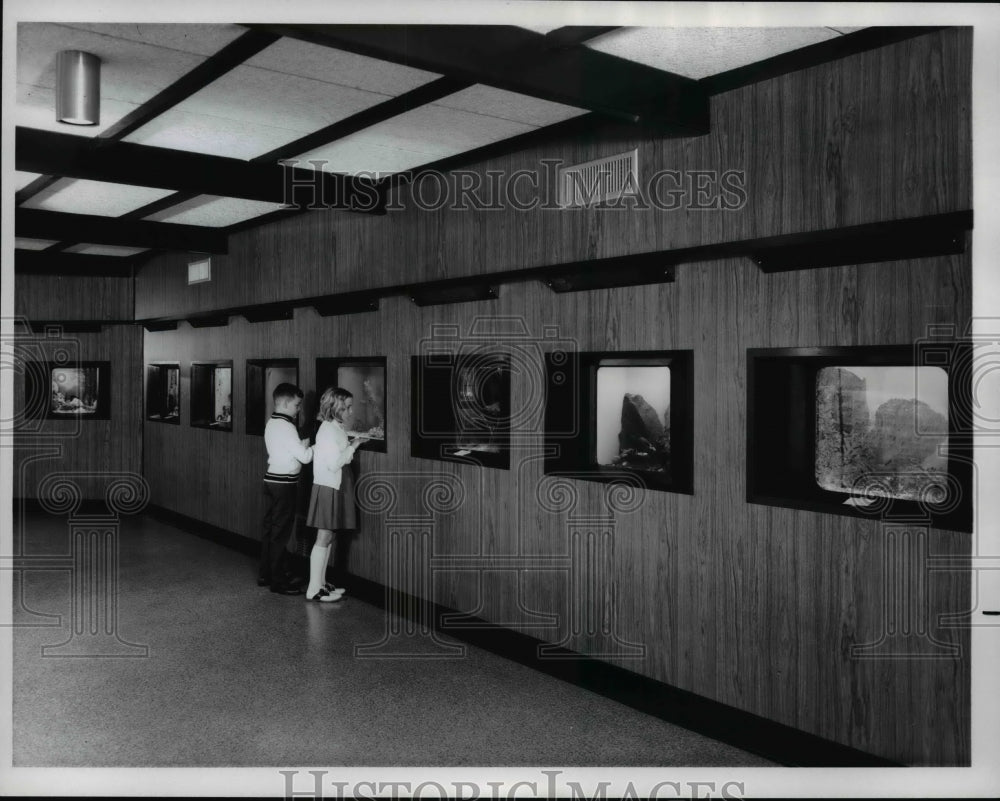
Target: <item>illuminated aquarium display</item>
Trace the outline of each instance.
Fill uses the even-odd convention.
[[[917,500],[946,492],[948,420],[948,375],[941,367],[863,366],[829,366],[818,370],[816,380],[815,479],[823,490]]]
[[[454,375],[454,384],[452,388],[452,400],[456,421],[456,435],[453,450],[458,455],[464,455],[465,451],[500,454],[507,445],[506,433],[509,426],[510,404],[510,377],[508,363],[502,359],[488,359],[459,365]]]
[[[328,387],[341,387],[353,395],[353,415],[349,422],[349,433],[365,438],[360,448],[385,453],[387,440],[386,425],[386,357],[352,358],[317,358],[316,363],[316,403]]]
[[[219,362],[192,362],[191,383],[191,426],[227,431],[232,431],[232,412],[233,408],[232,385],[232,361],[223,361]]]
[[[83,368],[54,368],[51,372],[50,412],[55,415],[69,415],[92,416],[97,414],[101,379],[99,367],[85,367]]]
[[[860,517],[905,519],[946,529],[969,531],[972,523],[972,469],[971,346],[966,342],[928,340],[909,345],[765,349],[747,351],[747,501],[754,503]]]
[[[670,472],[670,369],[668,365],[646,366],[599,366],[596,370],[596,409],[595,462],[602,467],[666,473]]]
[[[546,473],[568,475],[576,479],[607,482],[624,481],[649,489],[688,493],[693,492],[693,356],[691,351],[632,351],[560,353],[546,354],[545,442],[548,453],[545,460]]]
[[[146,412],[146,420],[179,424],[180,418],[180,366],[176,363],[159,363],[147,365]]]
[[[492,467],[509,468],[511,393],[509,356],[497,353],[439,354],[413,358],[413,427],[412,454],[419,457],[470,462]]]
[[[50,362],[27,362],[25,373],[25,407],[29,416],[40,418],[71,420],[110,420],[111,378],[110,362],[93,362],[89,361],[63,364]]]
[[[282,383],[287,383],[298,386],[298,359],[271,359],[269,360],[248,360],[246,374],[246,434],[263,434],[266,423],[274,411],[273,393],[276,387]]]

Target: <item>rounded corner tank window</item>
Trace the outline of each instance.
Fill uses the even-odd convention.
[[[51,393],[50,408],[52,413],[60,415],[96,415],[98,408],[100,375],[97,367],[85,367],[83,368],[54,368],[51,373]]]
[[[670,368],[666,365],[607,365],[596,369],[596,407],[595,462],[602,467],[629,469],[647,472],[670,472]]]
[[[817,371],[816,395],[815,480],[823,490],[852,494],[844,503],[859,505],[875,502],[876,496],[912,500],[943,501],[947,490],[949,410],[947,372],[940,367],[918,366],[828,366]]]

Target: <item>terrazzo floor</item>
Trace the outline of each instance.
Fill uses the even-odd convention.
[[[26,571],[14,580],[13,759],[14,767],[234,767],[286,765],[395,766],[772,766],[768,761],[469,645],[461,659],[358,659],[354,646],[379,642],[388,626],[384,610],[348,596],[339,604],[321,605],[256,588],[254,559],[142,515],[124,520],[121,533],[117,632],[121,641],[149,648],[146,656],[69,658],[42,652],[69,639],[71,572],[55,566]],[[65,519],[30,513],[14,526],[25,534],[24,555],[57,557],[71,548]]]

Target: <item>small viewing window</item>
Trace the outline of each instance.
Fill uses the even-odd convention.
[[[180,367],[178,363],[156,363],[147,365],[146,409],[146,419],[152,421],[180,424]]]
[[[273,359],[271,360],[248,360],[246,377],[247,381],[246,408],[246,433],[263,435],[267,421],[274,411],[273,392],[278,385],[284,383],[298,386],[298,359]]]
[[[233,408],[232,385],[232,360],[218,362],[192,362],[191,385],[191,426],[227,431],[232,431],[232,412]]]

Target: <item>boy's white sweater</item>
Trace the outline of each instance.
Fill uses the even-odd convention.
[[[302,464],[312,462],[314,449],[301,443],[293,418],[275,411],[265,426],[264,439],[268,457],[268,467],[263,481],[273,483],[297,483]]]

